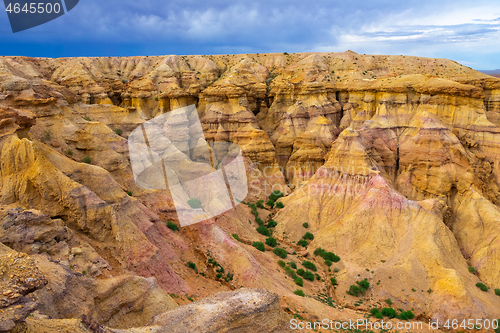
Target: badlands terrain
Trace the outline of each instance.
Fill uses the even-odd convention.
[[[349,51],[344,53],[254,54],[206,56],[170,56],[115,58],[46,58],[0,57],[0,331],[25,332],[290,332],[290,319],[305,322],[327,319],[341,323],[359,319],[422,324],[440,320],[439,331],[456,331],[443,325],[448,320],[499,320],[500,314],[500,259],[500,80],[449,60],[401,56],[362,55]],[[245,202],[214,218],[181,228],[170,191],[145,189],[135,185],[128,150],[128,135],[143,123],[159,115],[195,104],[207,141],[230,141],[242,147],[249,189]],[[399,331],[423,332],[427,329],[408,329]]]

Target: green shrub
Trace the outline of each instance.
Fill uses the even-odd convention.
[[[193,198],[189,199],[187,203],[188,203],[191,208],[196,209],[202,208],[202,206],[200,200],[196,198]]]
[[[300,268],[301,269],[298,269],[296,273],[298,274],[296,275],[303,276],[304,276],[306,272],[304,269]]]
[[[259,233],[265,236],[269,236],[271,235],[269,229],[268,229],[264,226],[262,225],[260,226],[256,229],[258,233]]]
[[[332,270],[336,273],[340,271],[340,269],[336,267]]]
[[[389,298],[384,301],[390,306],[393,304],[392,300]]]
[[[326,252],[325,250],[320,247],[318,248],[313,252],[315,256],[319,256],[318,255],[322,257],[323,257],[323,256]]]
[[[311,282],[315,280],[315,276],[312,272],[308,271],[305,271],[304,275],[303,276],[304,279],[311,281]]]
[[[333,263],[329,260],[325,260],[324,263],[326,266],[330,267],[332,264]]]
[[[468,270],[469,272],[473,274],[477,273],[476,272],[476,269],[474,267],[470,266],[469,265]]]
[[[284,268],[286,265],[286,264],[283,260],[279,260],[278,263],[278,265]]]
[[[337,281],[336,278],[332,277],[330,279],[332,285],[335,285],[333,286],[337,285]]]
[[[298,277],[294,279],[294,282],[298,285],[302,287],[303,285],[303,279],[299,277]]]
[[[221,275],[223,274],[219,273],[217,275],[216,273],[216,278],[219,279],[223,276]]]
[[[67,149],[65,152],[67,155],[72,156],[73,154],[73,150],[71,149]]]
[[[156,96],[155,99],[155,101],[158,101],[158,96]]]
[[[268,221],[267,226],[269,228],[275,227],[277,226],[277,222],[275,222],[275,221],[271,219],[272,220]]]
[[[265,243],[270,246],[273,247],[275,247],[277,244],[277,242],[275,238],[271,237],[267,238]]]
[[[195,263],[194,263],[190,261],[188,263],[188,267],[194,270],[196,270],[196,266]]]
[[[301,225],[305,228],[309,228],[309,224],[306,222]]]
[[[122,135],[123,131],[120,129],[118,128],[114,130],[117,135]]]
[[[382,319],[383,318],[383,314],[380,312],[377,313],[373,316],[378,319]]]
[[[488,287],[482,283],[480,282],[479,281],[476,285],[478,288],[485,292],[489,291],[488,290]]]
[[[259,226],[264,226],[264,222],[258,217],[257,218],[256,216],[255,221]]]
[[[238,235],[236,234],[232,234],[232,237],[236,239],[237,241],[241,242],[241,241]]]
[[[306,296],[305,295],[305,294],[302,290],[298,289],[294,291],[294,294],[298,295],[302,297]]]
[[[272,200],[274,202],[280,198],[284,196],[282,192],[278,190],[274,191],[273,191],[269,197],[269,200]]]
[[[178,231],[179,230],[178,226],[174,223],[170,221],[166,221],[167,227],[174,231]]]
[[[413,319],[415,316],[412,311],[408,310],[409,311],[405,311],[401,312],[399,316],[396,317],[401,320],[406,320]]]
[[[371,314],[374,315],[375,315],[375,314],[380,312],[378,308],[372,308],[370,311]]]
[[[500,296],[500,289],[497,288],[495,289],[494,290],[495,295]]]
[[[285,249],[281,248],[275,248],[272,252],[283,259],[285,259],[287,257],[287,253]]]
[[[278,202],[277,204],[276,202],[276,207],[280,209],[283,208],[284,208],[284,204],[282,202]]]
[[[369,289],[370,284],[369,283],[367,280],[368,279],[363,279],[365,280],[357,281],[357,283],[358,285],[365,290]]]
[[[297,276],[294,270],[289,267],[285,267],[284,269],[286,274],[294,279],[298,277]]]
[[[261,242],[253,242],[252,245],[254,247],[260,251],[263,252],[265,251],[265,247],[263,243]]]
[[[297,244],[298,245],[303,247],[307,247],[308,246],[308,242],[306,240],[302,239],[298,241]]]
[[[360,287],[356,285],[351,285],[348,291],[346,291],[347,294],[358,297],[359,295],[364,293],[364,290]]]
[[[289,266],[294,269],[297,269],[297,265],[293,262],[289,262],[288,265]]]
[[[81,162],[89,164],[91,163],[91,158],[88,156],[87,156],[81,160],[83,161]]]
[[[83,273],[81,274],[86,275],[87,273],[87,271],[85,270],[81,272]]]
[[[321,279],[320,275],[316,273],[315,274],[316,280],[320,281]]]
[[[309,261],[303,261],[302,264],[303,266],[312,271],[316,272],[317,270],[316,266],[313,263]]]
[[[265,208],[263,204],[264,202],[264,200],[258,200],[255,205],[259,208],[263,209]]]
[[[383,308],[381,312],[384,316],[391,318],[395,318],[396,316],[396,311],[394,309],[390,308]]]
[[[90,117],[87,116],[82,118],[87,121],[92,121]]]
[[[312,240],[314,239],[314,235],[312,233],[308,232],[301,238],[308,240]]]
[[[275,207],[274,206],[274,201],[270,200],[269,199],[266,203],[266,205],[270,207],[271,208]]]

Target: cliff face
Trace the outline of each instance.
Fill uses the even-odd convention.
[[[39,286],[45,304],[30,304],[32,310],[39,309],[36,318],[26,322],[27,330],[47,325],[45,316],[65,321],[85,315],[84,323],[122,329],[146,325],[168,327],[166,319],[189,316],[187,311],[169,312],[148,323],[152,317],[185,302],[243,286],[271,290],[279,295],[282,307],[309,320],[319,317],[343,320],[361,318],[368,310],[389,297],[397,309],[412,310],[418,320],[436,319],[499,318],[498,299],[492,290],[500,287],[500,187],[500,80],[448,60],[400,56],[359,55],[351,51],[341,53],[263,54],[209,56],[176,56],[113,58],[48,58],[0,57],[0,242],[14,250],[34,257],[51,286],[59,279],[85,273],[74,285],[60,282],[59,287],[79,297],[82,289],[93,290],[78,309],[69,310],[50,304],[58,297]],[[253,212],[244,204],[216,218],[174,231],[163,222],[177,218],[169,191],[143,189],[135,184],[129,159],[127,137],[139,125],[156,116],[195,103],[207,141],[228,141],[238,144],[243,150],[249,188],[246,202],[266,201],[273,190],[282,190],[284,208],[258,207]],[[272,218],[278,226],[269,228],[288,256],[286,260],[300,265],[306,259],[316,264],[316,282],[303,281],[306,300],[292,293],[298,287],[279,265],[269,245],[263,253],[250,245],[267,239],[256,231],[256,213],[265,222]],[[360,278],[370,281],[369,297],[362,302],[345,291]],[[280,331],[284,316],[270,295],[255,295],[273,310],[269,318]],[[319,247],[341,256],[330,268],[313,251]],[[114,314],[101,313],[115,295],[115,288],[123,293]],[[246,331],[249,318],[233,313],[226,314]],[[296,244],[307,231],[314,234],[307,247]],[[48,269],[48,259],[57,260],[58,268]],[[491,289],[485,293],[475,285],[482,282]],[[23,321],[22,315],[9,320],[13,323]],[[98,298],[100,303],[90,305],[90,298]],[[76,321],[54,325],[77,325]],[[154,301],[163,305],[153,310]],[[339,285],[329,283],[333,276]],[[134,309],[125,308],[132,301]],[[201,302],[196,309],[206,309]]]

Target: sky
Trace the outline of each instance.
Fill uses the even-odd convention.
[[[375,54],[409,55],[452,59],[475,69],[486,70],[500,69],[500,1],[425,0],[333,1],[320,0],[312,1],[277,0],[231,1],[214,0],[196,1],[192,0],[172,1],[146,0],[80,0],[79,4],[68,13],[50,22],[22,32],[12,33],[6,12],[2,9],[0,16],[0,55],[49,57],[90,56],[113,56],[215,54],[268,53],[275,52],[341,52],[352,50],[358,53]]]

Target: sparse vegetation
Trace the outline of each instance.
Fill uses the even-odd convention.
[[[175,231],[179,231],[179,230],[178,226],[174,223],[170,221],[166,221],[166,224],[168,228],[175,232]]]
[[[91,158],[88,156],[87,156],[83,158],[82,161],[84,163],[90,164],[91,162]]]
[[[66,152],[65,150],[66,155],[72,156],[73,154],[73,150],[71,149],[66,149]]]
[[[263,206],[264,200],[258,200],[255,205],[259,208],[264,209],[265,209],[264,204]]]
[[[293,262],[289,262],[288,265],[289,266],[294,269],[297,269],[297,265]]]
[[[303,285],[303,279],[299,277],[298,277],[294,279],[294,282],[298,285],[302,287]]]
[[[314,252],[315,257],[316,256],[320,255],[319,256],[326,260],[330,260],[332,262],[336,262],[340,261],[340,257],[331,252],[328,252],[321,248],[317,248]]]
[[[191,261],[188,262],[188,267],[196,271],[197,270],[196,265],[196,264]]]
[[[87,116],[82,118],[87,121],[92,121],[90,117]]]
[[[471,266],[469,266],[468,269],[469,272],[473,274],[477,274],[475,273],[477,272],[475,268]]]
[[[494,289],[494,291],[495,295],[500,296],[500,289],[498,288]]]
[[[309,228],[309,224],[306,222],[301,225],[305,228]]]
[[[336,278],[332,277],[331,276],[330,281],[333,286],[337,285],[337,281]]]
[[[128,196],[133,196],[133,193],[130,191],[128,191],[126,192]]]
[[[238,235],[236,234],[232,234],[232,237],[238,241],[241,242],[241,240],[240,240]]]
[[[278,263],[278,265],[284,268],[285,268],[286,264],[283,260],[279,260]]]
[[[298,276],[297,275],[294,270],[289,267],[285,267],[284,269],[286,274],[294,279]]]
[[[114,130],[117,135],[122,135],[123,131],[120,129],[118,128]]]

